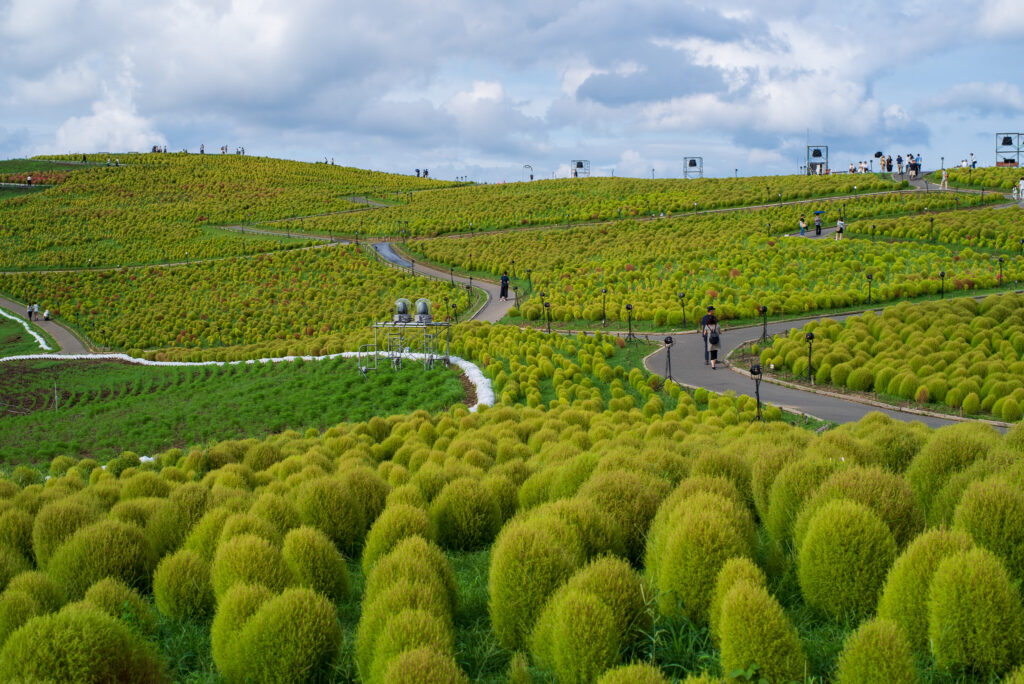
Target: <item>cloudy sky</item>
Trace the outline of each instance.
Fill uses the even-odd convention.
[[[538,177],[565,176],[571,159],[589,159],[594,175],[680,177],[685,156],[702,156],[707,176],[795,173],[808,144],[829,144],[833,167],[844,167],[877,151],[921,152],[928,168],[976,154],[983,165],[994,163],[995,132],[1024,131],[1024,14],[1017,0],[800,1],[684,0],[520,0],[513,2],[378,0],[0,0],[0,158],[69,151],[145,150],[163,143],[171,150],[246,146],[247,153],[307,160],[334,158],[337,163],[407,173],[426,166],[434,177],[518,181],[529,163]]]

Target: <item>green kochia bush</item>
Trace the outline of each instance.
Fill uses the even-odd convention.
[[[363,682],[381,683],[393,659],[404,651],[425,647],[450,656],[454,656],[454,637],[453,630],[449,622],[425,610],[415,609],[406,609],[391,617],[385,624],[376,641],[372,662],[369,673],[363,673]]]
[[[468,684],[468,678],[455,661],[452,656],[429,647],[422,647],[404,651],[390,660],[383,679],[384,684],[421,684],[426,681],[435,684]]]
[[[244,623],[241,629],[235,636],[237,642],[232,652],[236,661],[229,666],[229,681],[295,682],[324,682],[331,674],[339,652],[342,634],[334,606],[327,598],[307,588],[291,588],[265,601]]]
[[[212,656],[218,671],[227,681],[243,681],[245,676],[245,666],[240,653],[238,635],[246,623],[273,595],[271,591],[261,585],[239,583],[232,586],[220,600],[210,630]]]
[[[108,577],[99,581],[90,587],[85,594],[83,602],[93,606],[115,618],[132,625],[142,633],[148,635],[152,634],[155,630],[155,623],[150,606],[142,598],[137,591],[129,587],[120,580]]]
[[[837,463],[815,456],[809,456],[786,465],[777,475],[769,492],[769,501],[768,516],[764,519],[765,526],[772,538],[778,542],[788,542],[791,538],[793,525],[803,503],[837,468]]]
[[[161,613],[175,620],[202,620],[212,613],[214,606],[214,595],[210,577],[210,564],[193,551],[183,549],[172,555],[164,558],[156,568],[153,578],[153,593],[156,606]]]
[[[476,478],[462,477],[448,483],[431,503],[429,513],[433,536],[443,548],[462,550],[472,550],[490,544],[502,523],[500,508],[486,487]]]
[[[314,528],[304,526],[289,531],[284,540],[282,555],[285,564],[298,585],[305,586],[321,593],[337,603],[348,599],[349,593],[349,578],[348,569],[343,557],[325,534]]]
[[[0,648],[4,644],[9,636],[16,630],[32,618],[45,612],[36,599],[21,591],[14,591],[6,590],[0,597]]]
[[[42,568],[46,567],[53,552],[59,546],[79,529],[95,521],[100,515],[95,509],[84,504],[66,500],[57,500],[44,506],[36,516],[33,526],[33,548],[37,563]]]
[[[846,638],[839,660],[836,680],[837,684],[873,684],[880,681],[889,684],[916,684],[919,680],[911,651],[899,626],[891,620],[875,619],[864,623],[853,633]]]
[[[808,604],[833,617],[839,618],[845,615],[862,616],[869,614],[874,610],[887,572],[896,556],[896,545],[890,530],[877,515],[864,505],[841,499],[826,503],[812,518],[798,554],[798,577],[801,590]]]
[[[122,622],[91,606],[77,604],[69,606],[60,612],[32,618],[9,637],[0,653],[0,679],[11,681],[102,682],[165,682],[168,678],[154,648]]]
[[[669,684],[669,680],[659,668],[653,665],[645,663],[635,663],[630,665],[626,665],[611,669],[605,672],[596,680],[596,684]]]
[[[229,539],[218,547],[211,569],[211,579],[214,592],[218,599],[224,595],[231,586],[237,583],[253,583],[260,584],[273,591],[279,591],[292,583],[292,577],[282,559],[280,551],[266,540],[253,535],[242,535]]]
[[[303,523],[320,529],[331,539],[342,553],[354,557],[363,540],[367,525],[365,508],[348,487],[336,480],[328,478],[319,478],[302,484],[296,494],[296,505]]]
[[[799,637],[779,604],[765,588],[740,579],[733,586],[722,600],[720,622],[721,666],[727,675],[737,670],[745,670],[755,662],[759,667],[759,674],[770,682],[802,681],[806,670],[804,653]]]
[[[1024,580],[1024,495],[1018,488],[999,480],[991,479],[974,483],[967,488],[954,514],[954,526],[968,532],[978,544],[999,556],[1012,577],[1017,581]]]
[[[734,557],[723,564],[717,576],[709,610],[709,625],[711,633],[717,638],[720,634],[719,629],[721,614],[721,606],[725,597],[735,584],[741,581],[745,581],[760,587],[767,587],[767,579],[763,571],[748,558],[744,557]]]
[[[66,597],[61,587],[48,575],[40,571],[30,571],[19,574],[9,582],[5,591],[10,592],[22,592],[37,601],[43,612],[53,612],[59,610],[65,603]]]
[[[11,579],[17,575],[30,569],[30,564],[21,553],[9,547],[0,547],[0,592],[4,588]]]
[[[54,553],[48,565],[48,572],[64,589],[69,599],[81,598],[92,584],[108,576],[124,581],[128,586],[143,589],[148,588],[155,561],[155,555],[149,542],[142,531],[136,526],[111,520],[104,520],[79,530]]]
[[[947,557],[936,569],[929,591],[928,612],[928,634],[936,663],[943,668],[965,666],[990,674],[1004,674],[1021,661],[1024,654],[1024,629],[1021,599],[1018,587],[1011,582],[1004,568],[995,555],[983,549],[976,548]]]
[[[878,606],[878,618],[890,619],[898,624],[905,635],[909,646],[914,652],[926,652],[928,648],[927,633],[928,629],[927,614],[928,591],[935,571],[941,561],[950,556],[969,549],[974,545],[971,538],[961,531],[938,529],[928,531],[918,536],[896,560],[888,574]]]
[[[489,577],[489,611],[494,632],[501,644],[510,649],[523,649],[548,596],[582,564],[583,557],[581,545],[570,527],[556,518],[544,516],[526,520],[512,520],[503,527],[492,547]]]
[[[361,561],[364,573],[368,574],[378,559],[389,552],[403,539],[417,535],[430,539],[430,523],[427,513],[420,508],[402,503],[389,503],[370,529],[367,535]]]

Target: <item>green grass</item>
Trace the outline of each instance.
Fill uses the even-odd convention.
[[[0,357],[39,353],[46,353],[40,347],[36,341],[25,329],[21,324],[4,317],[0,317]],[[4,374],[0,370],[0,378]]]
[[[421,408],[431,412],[441,411],[463,400],[464,392],[456,373],[440,369],[427,372],[415,363],[406,363],[401,371],[382,369],[361,378],[354,360],[194,367],[148,367],[108,361],[40,361],[10,362],[0,365],[0,399],[5,411],[0,439],[0,464],[41,462],[61,454],[105,460],[127,449],[148,455],[173,447],[247,437],[261,437],[288,429],[326,428],[345,421],[363,421],[375,415],[405,414]],[[54,382],[60,399],[55,411]]]
[[[25,188],[4,187],[0,187],[0,201],[39,192],[45,189],[41,187]]]
[[[36,172],[68,171],[80,168],[82,165],[61,163],[35,159],[9,159],[7,160],[0,160],[0,174]]]

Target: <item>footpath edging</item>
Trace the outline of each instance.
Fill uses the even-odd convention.
[[[2,316],[18,323],[32,336],[43,350],[52,351],[52,349],[42,336],[30,328],[28,322],[15,315],[8,313],[0,307],[0,316]]]

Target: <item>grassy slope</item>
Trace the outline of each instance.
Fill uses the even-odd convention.
[[[145,367],[112,362],[79,363],[56,361],[34,361],[0,366],[4,378],[0,401],[31,413],[2,415],[3,428],[0,440],[0,462],[12,464],[45,460],[60,454],[91,456],[104,460],[128,449],[143,454],[214,440],[264,436],[287,429],[323,428],[342,422],[422,409],[440,411],[462,400],[464,392],[455,373],[441,371],[427,372],[410,363],[398,374],[385,369],[361,379],[353,360],[218,367]],[[53,411],[54,381],[61,396],[59,410]]]
[[[0,357],[38,353],[43,351],[33,337],[28,334],[23,326],[16,322],[0,316]],[[4,376],[0,371],[0,377]]]

